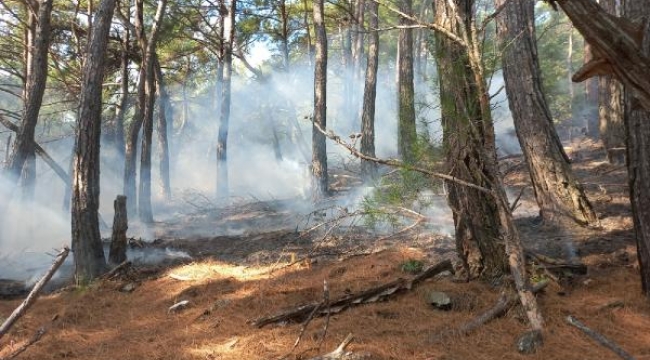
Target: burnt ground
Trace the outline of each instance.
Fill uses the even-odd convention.
[[[519,355],[514,346],[515,339],[526,330],[525,316],[518,307],[467,335],[437,336],[455,328],[493,306],[503,289],[498,285],[474,281],[466,283],[450,275],[441,275],[385,302],[363,305],[335,314],[328,320],[320,318],[310,321],[297,348],[291,349],[302,331],[302,324],[282,323],[258,329],[249,325],[247,321],[306,303],[323,300],[323,280],[327,281],[331,299],[406,277],[401,265],[415,259],[428,265],[456,257],[452,238],[436,230],[450,217],[416,215],[402,212],[406,220],[397,227],[374,232],[341,201],[325,204],[313,213],[291,200],[237,202],[220,208],[199,197],[186,201],[190,208],[147,230],[153,242],[131,241],[131,247],[145,253],[154,249],[185,251],[190,257],[170,259],[154,265],[135,265],[115,278],[102,280],[83,288],[70,287],[42,297],[0,342],[0,357],[5,356],[31,338],[40,327],[46,327],[45,335],[20,356],[26,359],[306,359],[332,350],[351,332],[355,338],[349,349],[370,359],[617,359],[615,355],[566,324],[565,317],[571,314],[619,344],[638,359],[650,359],[650,307],[640,290],[625,167],[608,164],[602,151],[595,144],[585,143],[574,154],[574,167],[602,221],[598,228],[554,228],[538,223],[535,203],[522,158],[512,157],[501,162],[509,192],[514,198],[524,189],[515,213],[525,248],[566,262],[587,265],[587,273],[563,273],[537,296],[546,322],[544,347],[532,355]],[[430,290],[446,292],[457,302],[450,311],[435,310],[424,300]],[[0,301],[0,317],[6,317],[21,300]],[[169,307],[182,300],[189,301],[187,309],[169,312]],[[534,277],[545,277],[542,267],[533,265]]]

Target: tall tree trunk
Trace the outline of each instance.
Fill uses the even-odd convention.
[[[138,203],[140,220],[144,223],[153,223],[153,214],[151,202],[151,169],[153,137],[153,129],[155,97],[155,79],[156,49],[158,34],[161,21],[166,8],[167,0],[158,0],[158,4],[156,12],[147,45],[145,57],[145,105],[141,151],[140,177]]]
[[[413,57],[413,42],[412,29],[403,28],[399,30],[398,61],[398,77],[397,81],[398,89],[398,146],[399,154],[406,163],[411,163],[415,161],[415,149],[417,137],[416,132],[416,119],[414,98]],[[400,0],[400,11],[408,15],[412,15],[412,0]],[[402,17],[399,24],[405,26],[410,25],[410,21]]]
[[[368,5],[368,10],[370,17],[369,26],[371,31],[368,35],[368,39],[369,43],[362,111],[362,125],[361,152],[365,155],[375,157],[375,110],[379,47],[379,35],[377,30],[378,26],[378,3],[372,0]],[[377,175],[377,165],[373,162],[362,160],[361,164],[362,174],[365,181],[371,181],[375,179]]]
[[[353,50],[354,75],[355,83],[361,79],[362,75],[362,63],[364,55],[364,51],[365,29],[364,25],[365,17],[365,11],[366,5],[365,0],[356,0],[355,5],[355,20],[354,18],[355,28]]]
[[[281,24],[282,28],[281,33],[283,66],[284,70],[288,72],[289,68],[290,59],[289,58],[289,35],[289,22],[290,20],[286,5],[286,0],[280,0],[280,6]]]
[[[585,81],[585,100],[583,105],[582,114],[584,118],[584,126],[586,129],[586,135],[593,139],[598,139],[598,103],[599,91],[598,78],[591,78]],[[593,59],[593,54],[592,47],[585,40],[584,47],[584,56],[583,63],[586,64]]]
[[[463,46],[436,32],[436,44],[441,103],[444,146],[448,171],[452,176],[490,189],[500,182],[494,172],[495,150],[492,122],[489,111],[484,111],[479,98],[486,95],[478,91],[486,85],[476,83],[480,80],[472,73],[473,66],[469,59],[470,48]],[[491,278],[503,275],[508,267],[504,243],[501,237],[501,228],[497,200],[489,193],[482,192],[448,181],[448,201],[453,213],[455,227],[457,250],[467,269],[470,277],[478,277]],[[455,7],[444,1],[434,1],[435,22],[455,34],[462,33],[469,34],[472,21],[472,0],[454,0]],[[465,23],[459,23],[457,19],[462,19]]]
[[[322,129],[326,129],[326,95],[328,46],[324,21],[324,0],[313,0],[313,10],[315,34],[315,64],[314,87],[314,109],[312,135],[312,161],[311,165],[312,169],[312,199],[315,201],[321,200],[328,195],[328,175],[326,145],[326,136],[319,131],[318,126]]]
[[[115,117],[115,140],[114,144],[120,161],[124,161],[125,149],[124,120],[129,101],[129,40],[130,36],[128,27],[125,27],[122,40],[122,47],[120,71],[120,87],[121,97]]]
[[[12,151],[8,161],[5,165],[5,171],[9,178],[17,182],[20,176],[24,174],[28,177],[23,180],[23,186],[33,188],[35,179],[35,172],[33,166],[35,155],[34,143],[35,137],[35,131],[46,85],[48,69],[48,57],[51,28],[51,16],[53,5],[53,0],[43,0],[39,1],[30,1],[32,9],[39,13],[30,15],[30,24],[36,27],[28,30],[27,42],[23,117],[19,130],[14,141]],[[27,160],[31,165],[23,169]]]
[[[225,200],[229,195],[229,182],[227,156],[227,145],[229,126],[231,102],[231,88],[232,66],[233,50],[235,31],[235,22],[236,0],[230,0],[230,7],[227,14],[227,21],[225,22],[224,61],[222,89],[222,99],[217,144],[217,173],[216,196]]]
[[[137,189],[136,185],[137,171],[137,159],[138,141],[144,118],[144,111],[146,98],[145,95],[145,77],[144,64],[140,64],[139,77],[137,91],[137,102],[135,112],[127,134],[125,149],[125,160],[123,192],[127,199],[127,212],[133,214],[137,214]]]
[[[167,200],[171,200],[170,165],[170,155],[168,137],[168,117],[172,120],[170,102],[163,75],[160,64],[156,56],[155,61],[156,91],[158,96],[157,123],[157,134],[159,153],[159,172],[160,186],[163,197]]]
[[[134,35],[139,45],[142,60],[140,64],[138,79],[136,106],[135,112],[128,131],[125,148],[125,160],[123,192],[127,199],[127,211],[131,214],[137,214],[137,188],[136,184],[137,174],[137,155],[139,134],[145,117],[146,97],[146,54],[147,42],[144,27],[143,0],[135,0],[135,23],[136,33]]]
[[[308,15],[309,11],[308,4],[307,0],[302,0],[304,9],[303,14],[303,25],[306,31],[307,49],[308,62],[311,67],[314,61],[314,48],[312,44],[312,37],[309,22],[309,17]]]
[[[609,163],[624,164],[624,158],[623,154],[625,149],[625,129],[623,115],[624,111],[623,106],[623,88],[621,84],[610,75],[604,75],[599,77],[599,128],[600,138],[607,153]],[[617,10],[617,0],[601,0],[600,3],[603,8],[611,14],[620,16],[620,10]]]
[[[526,159],[540,213],[544,220],[554,223],[566,223],[575,221],[581,224],[596,224],[598,220],[582,187],[575,178],[571,169],[568,158],[564,151],[552,122],[552,118],[542,89],[534,26],[534,3],[525,1],[509,1],[498,17],[498,34],[503,53],[503,72],[509,104],[518,138]],[[495,0],[495,7],[498,8],[506,4],[506,0]]]
[[[640,267],[642,289],[645,296],[650,297],[650,109],[641,109],[635,95],[631,89],[625,88],[625,121],[627,140],[627,160],[630,194],[630,200],[632,205],[634,226],[637,244],[637,251]],[[624,5],[624,15],[634,20],[650,16],[650,3],[645,0],[625,0]],[[650,56],[650,29],[646,24],[643,35],[642,51],[645,56]]]
[[[349,20],[345,20],[340,26],[342,47],[341,48],[342,53],[341,55],[343,72],[342,76],[343,80],[343,98],[341,115],[340,116],[344,125],[344,132],[351,133],[359,127],[353,125],[355,116],[353,109],[354,108],[353,101],[354,83],[353,70],[353,44],[351,30],[352,22]]]
[[[74,174],[72,200],[72,242],[75,253],[75,276],[77,284],[85,284],[100,275],[105,269],[106,265],[99,227],[98,211],[100,188],[100,151],[102,88],[108,38],[116,0],[102,0],[96,13],[93,34],[89,46],[89,52],[84,63],[79,116],[77,123],[74,162]]]

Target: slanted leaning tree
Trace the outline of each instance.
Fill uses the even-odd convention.
[[[577,222],[584,225],[597,223],[598,219],[581,185],[572,173],[569,161],[553,125],[551,115],[541,85],[541,73],[537,52],[534,21],[534,1],[521,1],[495,0],[495,8],[504,7],[497,17],[498,39],[501,44],[503,59],[503,73],[509,105],[512,115],[517,135],[527,163],[533,187],[542,218],[549,223],[559,224]]]
[[[19,177],[23,174],[23,184],[28,196],[33,193],[35,178],[35,131],[44,95],[48,73],[48,57],[51,32],[51,15],[53,7],[53,0],[41,0],[39,1],[26,1],[29,14],[27,21],[25,52],[25,64],[23,100],[23,115],[19,130],[16,135],[11,154],[5,165],[5,171],[13,181],[18,181]]]
[[[102,86],[103,82],[109,31],[111,26],[116,0],[103,0],[96,12],[89,46],[83,69],[79,113],[77,121],[74,154],[74,169],[71,213],[72,217],[72,244],[75,254],[75,276],[77,284],[85,284],[103,273],[106,267],[100,231],[98,214],[100,187],[100,144],[102,100]]]

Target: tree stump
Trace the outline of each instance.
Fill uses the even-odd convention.
[[[115,213],[113,223],[109,257],[109,262],[113,264],[120,264],[126,260],[126,253],[127,241],[126,232],[128,228],[128,220],[126,204],[126,196],[118,195],[114,203],[114,207]]]

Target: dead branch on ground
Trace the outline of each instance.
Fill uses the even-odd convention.
[[[40,327],[34,334],[31,339],[12,352],[8,355],[4,357],[0,358],[0,360],[10,360],[15,358],[26,350],[30,346],[39,341],[46,332],[46,331],[45,327]]]
[[[508,262],[521,303],[524,308],[533,331],[539,333],[541,342],[541,333],[543,326],[543,318],[533,294],[531,293],[525,267],[525,257],[517,228],[514,224],[507,198],[501,185],[492,184],[490,189],[459,179],[453,176],[427,170],[409,165],[397,160],[386,160],[368,156],[362,153],[353,146],[345,142],[333,132],[322,129],[319,125],[314,123],[315,127],[328,138],[347,149],[353,155],[361,159],[417,172],[465,186],[488,194],[496,200],[498,214],[503,230],[503,234]],[[490,179],[485,179],[490,183]]]
[[[409,280],[400,278],[385,284],[368,289],[356,294],[349,294],[332,301],[329,304],[329,308],[324,309],[324,301],[300,305],[291,309],[272,315],[249,320],[248,323],[253,326],[260,328],[269,324],[287,321],[300,321],[314,311],[314,316],[322,316],[339,313],[351,307],[386,300],[400,293],[411,289],[417,284],[442,272],[447,271],[453,272],[452,264],[450,260],[446,260],[442,262],[430,267]]]
[[[634,357],[629,354],[614,342],[607,338],[603,335],[588,327],[573,316],[569,315],[566,320],[569,324],[579,329],[580,330],[599,344],[607,348],[616,354],[623,359],[628,360],[634,360]]]
[[[43,277],[39,280],[23,302],[22,302],[4,322],[0,327],[0,339],[5,335],[19,318],[22,317],[29,308],[37,299],[41,290],[44,286],[63,263],[70,251],[67,245],[58,255],[53,264]]]

